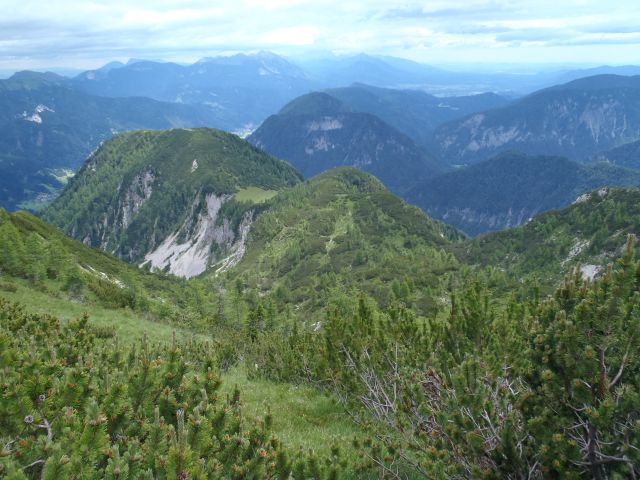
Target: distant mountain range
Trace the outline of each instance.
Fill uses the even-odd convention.
[[[298,98],[287,105],[276,115],[269,117],[247,140],[272,155],[288,161],[306,177],[311,177],[335,167],[344,166],[355,167],[377,176],[388,188],[399,194],[417,181],[434,175],[442,170],[441,166],[411,139],[374,115],[355,111],[338,99],[326,93],[316,92]]]
[[[282,57],[268,52],[261,52],[254,55],[237,55],[225,57],[204,58],[191,65],[181,65],[169,62],[135,61],[125,65],[110,64],[100,69],[84,72],[71,81],[77,88],[90,94],[113,97],[145,96],[161,101],[208,106],[216,120],[215,126],[230,131],[237,131],[254,128],[269,115],[278,110],[289,100],[318,86],[305,72]]]
[[[640,141],[640,76],[615,75],[636,73],[637,67],[611,67],[530,75],[493,75],[446,71],[399,58],[362,55],[339,57],[328,55],[313,61],[294,62],[267,51],[255,54],[205,58],[191,65],[145,60],[114,62],[71,78],[48,73],[22,72],[0,83],[0,205],[10,209],[22,208],[37,209],[51,200],[87,156],[115,133],[136,129],[212,126],[246,135],[262,122],[249,138],[252,143],[289,162],[308,177],[338,166],[352,166],[374,174],[396,193],[405,195],[413,188],[450,169],[481,162],[503,152],[518,151],[535,156],[561,156],[580,162],[603,160],[618,166],[639,167],[634,141]],[[434,96],[419,89],[449,85],[457,91],[506,91],[505,82],[512,81],[512,91],[529,91],[536,85],[549,85],[553,78],[567,79],[593,73],[599,74],[542,89],[521,99],[492,93],[451,97]],[[496,210],[495,225],[463,226],[473,232],[510,225],[529,215],[528,207],[508,218]],[[624,176],[612,168],[598,179],[615,180]],[[543,164],[541,177],[552,174]]]
[[[562,155],[578,161],[584,161],[598,152],[640,139],[640,76],[597,75],[541,90],[503,107],[473,114],[464,118],[442,125],[434,133],[434,143],[438,149],[437,154],[451,164],[466,164],[479,162],[503,151],[516,150],[526,153],[540,155]]]
[[[501,75],[492,76],[449,72],[418,63],[392,57],[377,57],[363,54],[344,57],[328,57],[312,62],[297,63],[269,52],[204,58],[191,65],[143,60],[136,60],[126,63],[112,62],[99,69],[85,72],[71,80],[76,87],[88,93],[113,97],[144,96],[163,101],[205,105],[210,107],[216,116],[218,127],[231,131],[250,131],[292,99],[313,90],[359,84],[426,91],[433,87],[434,92],[459,95],[492,91],[512,91],[505,84],[513,85],[515,78],[506,83]],[[459,115],[445,115],[447,107],[452,114],[459,105],[441,106],[438,113],[436,98],[426,94],[418,100],[440,119],[456,118],[470,112],[462,108]],[[507,102],[486,97],[477,99],[479,109],[493,108]],[[373,92],[379,97],[390,96],[390,92]],[[352,92],[345,92],[346,96],[353,97]],[[395,99],[385,98],[387,104]],[[528,92],[534,88],[523,88]]]
[[[475,112],[506,106],[511,100],[493,93],[487,93],[468,96],[438,97],[419,90],[403,90],[375,87],[363,84],[355,84],[349,87],[330,89],[324,92],[339,100],[353,111],[367,113],[374,115],[413,139],[417,144],[426,147],[431,146],[433,131],[442,124],[452,120],[464,117]]]
[[[349,85],[353,83],[363,83],[380,87],[399,89],[410,88],[424,91],[441,96],[463,96],[485,92],[496,92],[518,97],[549,86],[599,74],[634,75],[640,74],[640,66],[603,66],[592,68],[567,70],[557,69],[547,69],[539,72],[502,70],[496,67],[496,72],[475,71],[471,65],[466,69],[449,70],[401,58],[386,56],[378,56],[363,54],[340,56],[327,54],[314,57],[300,57],[295,60],[310,76],[327,85]]]
[[[530,156],[518,153],[504,153],[492,159],[438,176],[421,183],[406,194],[407,200],[419,206],[429,215],[456,227],[470,235],[477,235],[488,231],[505,229],[523,224],[542,212],[567,206],[583,193],[606,186],[640,186],[640,171],[632,170],[605,163],[582,165],[562,157]]]
[[[161,129],[212,125],[216,121],[210,110],[201,106],[159,102],[148,98],[108,98],[91,95],[78,91],[68,79],[56,75],[31,72],[22,72],[0,82],[0,207],[11,209],[22,208],[37,208],[40,203],[48,201],[99,144],[117,132],[145,128]]]

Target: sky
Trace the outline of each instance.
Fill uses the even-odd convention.
[[[435,65],[492,64],[535,65],[550,64],[563,65],[640,64],[640,0],[435,0],[431,1],[271,0],[39,0],[0,0],[0,71],[57,68],[84,69],[95,68],[113,60],[140,58],[190,63],[204,56],[268,50],[285,55],[298,56],[329,51],[335,54],[365,53],[397,56]]]

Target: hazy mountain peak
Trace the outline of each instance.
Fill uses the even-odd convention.
[[[28,70],[25,70],[14,73],[7,81],[20,82],[24,82],[26,81],[44,83],[52,83],[57,84],[66,82],[68,79],[65,77],[55,73],[51,72],[40,72]]]
[[[609,73],[594,75],[576,79],[560,85],[556,85],[543,90],[540,92],[575,89],[592,91],[619,88],[629,88],[640,89],[640,75],[636,75],[628,76]]]
[[[340,100],[324,92],[313,92],[297,98],[287,104],[280,110],[279,115],[331,115],[350,110]]]

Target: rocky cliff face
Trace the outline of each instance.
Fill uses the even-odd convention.
[[[146,253],[141,266],[148,265],[152,268],[168,271],[177,276],[188,278],[201,274],[210,266],[216,266],[216,271],[221,272],[230,268],[239,262],[244,254],[246,237],[250,229],[253,219],[253,210],[244,213],[238,229],[234,230],[230,219],[220,215],[221,207],[233,196],[208,194],[205,198],[205,208],[194,218],[189,218],[182,224],[180,228],[162,240],[160,244],[150,252]],[[189,223],[195,223],[194,229],[189,228]],[[198,203],[196,198],[194,205]]]
[[[121,185],[120,192],[115,210],[110,212],[105,212],[97,230],[94,235],[88,234],[81,240],[87,245],[99,245],[100,249],[108,249],[108,239],[110,235],[114,234],[118,235],[126,231],[140,209],[152,195],[155,178],[155,174],[151,171],[145,171],[135,176],[131,183],[127,185]],[[110,213],[113,217],[114,222],[110,221]],[[72,235],[76,234],[72,230]]]
[[[217,272],[225,271],[239,262],[245,251],[245,241],[254,218],[254,210],[250,209],[243,214],[239,224],[234,227],[233,220],[221,213],[221,207],[235,197],[231,194],[205,194],[197,192],[180,226],[168,235],[159,232],[157,228],[153,229],[144,249],[137,248],[115,249],[111,251],[134,262],[141,257],[145,258],[139,266],[165,271],[180,277],[189,278],[199,275],[210,267],[215,267]],[[108,251],[114,244],[114,240],[126,235],[128,227],[144,204],[152,198],[155,175],[151,172],[145,172],[135,176],[131,184],[122,188],[115,208],[105,212],[101,221],[97,222],[91,234],[87,234],[83,239],[85,245],[98,247]]]

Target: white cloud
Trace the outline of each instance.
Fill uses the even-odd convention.
[[[115,58],[142,57],[189,61],[221,52],[269,49],[284,53],[305,47],[326,49],[344,53],[364,52],[401,56],[430,62],[487,61],[486,49],[491,48],[492,61],[578,61],[596,63],[617,60],[623,63],[640,63],[640,45],[640,4],[635,0],[616,0],[615,4],[592,0],[424,0],[326,0],[322,3],[315,0],[83,0],[2,0],[3,14],[0,20],[0,70],[16,65],[40,68],[56,64],[82,67],[95,66]]]
[[[299,46],[306,46],[314,44],[320,30],[316,27],[312,25],[302,25],[300,26],[287,27],[275,29],[265,33],[262,39],[263,43],[267,45],[284,46],[294,45]]]

